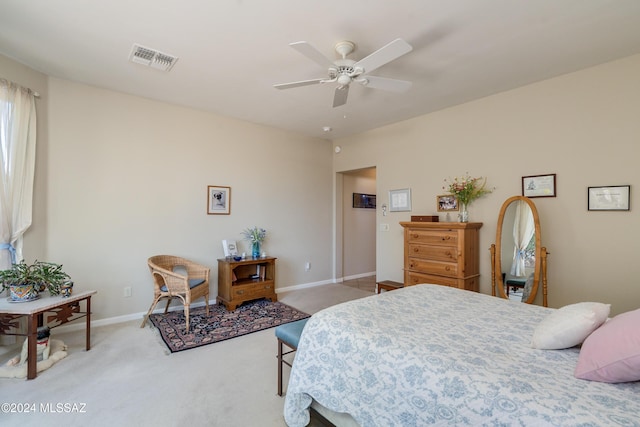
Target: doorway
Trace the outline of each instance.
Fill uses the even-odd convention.
[[[336,277],[338,281],[354,283],[362,282],[368,289],[370,280],[375,280],[376,268],[376,203],[371,196],[376,196],[376,167],[370,167],[362,169],[339,172],[336,180],[337,213]],[[361,203],[364,197],[365,202]]]

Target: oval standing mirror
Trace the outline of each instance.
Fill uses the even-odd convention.
[[[499,213],[496,236],[496,243],[491,246],[492,274],[492,295],[531,304],[536,297],[540,282],[542,282],[543,294],[543,306],[547,307],[546,248],[541,246],[541,233],[538,213],[535,205],[529,198],[521,196],[513,196],[505,201]]]

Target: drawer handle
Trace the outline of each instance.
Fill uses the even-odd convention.
[[[241,295],[244,294],[244,290],[237,290],[236,293],[237,295]]]
[[[414,234],[411,236],[415,239],[416,239],[420,236],[418,234]]]
[[[450,266],[446,266],[445,269],[446,271],[450,271],[451,270]]]
[[[443,242],[445,240],[450,240],[451,237],[449,236],[446,236],[442,237]]]
[[[265,289],[269,289],[272,288],[268,285],[265,285],[264,288]]]
[[[416,247],[413,249],[415,253],[418,253],[419,251],[420,250]]]

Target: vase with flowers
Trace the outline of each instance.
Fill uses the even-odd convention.
[[[452,179],[445,179],[446,184],[443,188],[456,197],[459,205],[460,212],[458,216],[460,222],[469,222],[468,206],[475,200],[483,196],[492,192],[492,190],[486,188],[486,178],[480,177],[471,177],[468,173],[462,177],[455,177]]]
[[[245,240],[251,242],[252,254],[253,258],[261,258],[261,246],[263,242],[266,237],[266,230],[255,226],[252,228],[248,228],[243,231],[242,234]]]

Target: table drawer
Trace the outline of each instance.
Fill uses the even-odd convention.
[[[409,244],[409,250],[408,257],[420,258],[438,261],[452,262],[457,263],[458,261],[458,254],[457,247],[445,246],[430,246],[418,244]]]
[[[429,274],[443,275],[448,276],[457,276],[458,272],[458,265],[455,263],[442,262],[426,260],[415,258],[409,258],[408,267],[409,270],[415,270]]]
[[[263,297],[274,293],[274,286],[273,282],[262,282],[246,285],[232,286],[232,293],[231,298],[235,300],[236,299],[242,299],[246,300]]]
[[[457,231],[451,230],[433,230],[409,229],[407,233],[407,243],[419,243],[433,245],[458,246],[458,235]]]

